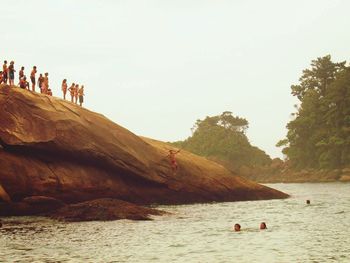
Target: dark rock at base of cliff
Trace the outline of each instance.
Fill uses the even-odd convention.
[[[59,209],[60,208],[66,205],[66,204],[59,200],[51,197],[41,196],[32,196],[24,198],[21,202],[0,202],[0,216],[16,216],[33,215],[37,215]]]
[[[150,208],[140,206],[124,201],[115,199],[106,198],[102,199],[98,199],[75,204],[68,205],[53,212],[47,214],[50,218],[66,221],[72,222],[85,221],[109,221],[121,219],[140,220],[151,220],[150,215],[162,215],[166,213],[166,212]]]

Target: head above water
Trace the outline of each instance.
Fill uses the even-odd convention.
[[[306,200],[306,204],[311,204],[310,200]]]
[[[234,230],[235,232],[239,232],[241,229],[241,225],[237,223],[234,225]]]
[[[260,229],[262,230],[267,229],[266,223],[264,222],[263,221],[260,225]]]

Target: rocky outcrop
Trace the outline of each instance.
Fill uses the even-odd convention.
[[[175,175],[172,171],[166,156],[171,146],[161,142],[139,137],[122,127],[112,122],[103,116],[63,100],[12,87],[1,85],[0,90],[0,187],[0,197],[6,200],[6,195],[14,201],[19,201],[28,196],[46,196],[61,200],[66,203],[73,203],[102,198],[114,198],[140,204],[177,204],[199,202],[249,200],[280,198],[287,198],[286,194],[252,182],[235,175],[220,165],[182,150],[178,156],[179,170]]]
[[[88,201],[76,204],[72,204],[59,209],[47,215],[55,219],[71,222],[82,221],[107,221],[123,219],[138,220],[151,220],[150,215],[162,215],[166,212],[150,208],[143,207],[127,202],[119,200],[105,198],[107,199],[99,199],[91,201]]]
[[[51,197],[41,196],[31,196],[25,198],[19,202],[0,202],[0,216],[13,216],[34,215],[38,215],[64,207],[66,204],[61,201]]]

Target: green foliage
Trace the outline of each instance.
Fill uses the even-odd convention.
[[[229,166],[237,168],[243,165],[252,166],[269,164],[271,161],[270,157],[264,152],[256,147],[251,146],[245,134],[245,133],[248,128],[248,121],[243,118],[233,116],[231,112],[227,111],[218,116],[207,117],[203,120],[197,120],[192,129],[192,135],[184,141],[174,143],[176,146],[181,147],[194,153],[203,156],[227,163],[229,163]]]
[[[331,60],[329,55],[312,61],[311,65],[311,69],[304,70],[299,84],[291,86],[292,94],[300,100],[300,105],[294,115],[295,119],[291,121],[287,124],[288,131],[287,138],[277,143],[277,146],[285,146],[283,152],[288,158],[295,168],[325,168],[330,169],[346,167],[350,165],[350,68],[346,66],[346,62],[334,63]]]

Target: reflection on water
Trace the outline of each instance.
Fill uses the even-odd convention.
[[[273,184],[272,187],[290,193],[292,197],[285,200],[257,201],[159,207],[173,214],[157,218],[153,221],[135,222],[126,220],[107,222],[64,223],[41,218],[30,217],[22,218],[3,218],[4,226],[0,230],[0,262],[187,262],[350,262],[350,183],[323,183],[321,184]],[[242,232],[232,232],[232,227],[237,221],[242,227]],[[258,230],[261,221],[266,221],[268,229],[263,231]],[[311,199],[311,205],[304,204],[306,199]]]

